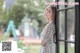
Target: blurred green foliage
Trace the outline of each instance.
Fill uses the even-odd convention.
[[[39,23],[39,30],[43,30],[42,29],[45,24],[43,12],[44,12],[45,4],[44,5],[45,0],[16,0],[15,6],[14,4],[8,12],[2,12],[2,6],[3,3],[2,0],[0,0],[1,2],[0,1],[1,4],[2,3],[1,5],[0,3],[0,5],[1,7],[0,11],[4,14],[0,14],[1,15],[0,18],[2,15],[2,22],[7,25],[7,24],[9,21],[11,19],[15,21],[16,26],[20,26],[18,25],[22,22],[21,21],[26,14],[27,14],[27,15],[29,18],[37,20]]]
[[[3,0],[0,0],[0,21],[2,18],[3,12],[2,12]]]

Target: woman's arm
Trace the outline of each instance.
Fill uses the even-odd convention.
[[[42,45],[45,45],[46,43],[49,39],[53,39],[53,34],[55,34],[55,26],[52,24],[48,25],[47,28],[46,33],[42,41]]]

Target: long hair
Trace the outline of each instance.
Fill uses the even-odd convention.
[[[57,19],[57,15],[55,14],[57,14],[57,10],[55,6],[54,5],[50,5],[50,6],[52,10],[55,15],[54,16],[56,17],[53,18],[53,22],[55,25],[55,34],[54,33],[53,36],[55,35],[55,37],[56,39],[57,31],[57,21],[56,23]],[[57,42],[53,40],[55,43]]]
[[[53,5],[50,6],[54,14],[54,18],[52,17],[55,25],[56,23],[56,7]]]

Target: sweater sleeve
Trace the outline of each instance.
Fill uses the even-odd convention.
[[[55,26],[53,24],[49,24],[47,27],[45,35],[42,41],[42,42],[46,43],[49,39],[53,39],[53,35],[55,34]]]

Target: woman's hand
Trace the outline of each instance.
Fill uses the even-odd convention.
[[[42,40],[41,45],[45,47],[46,42]]]

